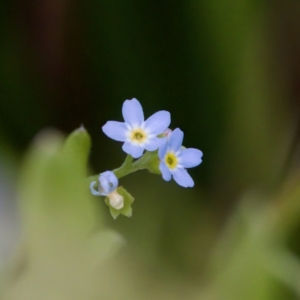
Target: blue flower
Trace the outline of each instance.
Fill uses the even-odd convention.
[[[186,187],[194,187],[194,181],[188,173],[186,168],[190,168],[195,167],[201,163],[203,154],[200,150],[192,148],[186,148],[182,147],[183,133],[178,127],[170,134],[169,139],[165,139],[165,143],[160,147],[158,152],[160,160],[159,168],[162,174],[164,180],[170,181],[172,176],[177,183],[181,186]]]
[[[100,196],[105,196],[113,192],[118,186],[118,180],[114,173],[111,171],[108,171],[101,173],[98,179],[99,183],[98,184],[98,190],[99,191],[95,190],[94,186],[96,183],[96,181],[91,182],[90,187],[91,192],[93,195]]]
[[[109,121],[102,127],[103,132],[109,137],[114,140],[124,142],[122,147],[123,151],[130,155],[134,158],[138,158],[142,156],[144,149],[148,151],[153,151],[159,148],[165,139],[157,137],[157,136],[165,131],[168,127],[170,123],[170,113],[166,111],[160,111],[154,114],[144,121],[144,115],[142,107],[140,103],[137,99],[133,98],[132,100],[127,100],[123,103],[122,112],[125,122]]]

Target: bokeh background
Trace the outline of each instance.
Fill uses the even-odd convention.
[[[0,153],[1,231],[2,260],[4,265],[14,248],[22,227],[18,220],[18,205],[14,204],[18,174],[24,154],[37,132],[45,128],[55,128],[67,134],[83,124],[92,137],[92,146],[90,156],[90,175],[120,166],[125,157],[120,144],[107,138],[100,130],[107,120],[122,120],[121,109],[123,101],[135,97],[141,102],[146,118],[158,110],[171,111],[172,128],[180,127],[185,133],[184,146],[202,149],[204,155],[202,165],[189,171],[195,181],[194,189],[183,189],[173,182],[165,183],[161,177],[143,171],[124,178],[121,182],[135,198],[132,218],[120,217],[114,222],[103,202],[101,216],[107,226],[121,233],[127,242],[109,268],[112,278],[98,287],[103,299],[273,299],[300,299],[300,271],[298,267],[300,220],[299,175],[300,49],[300,4],[296,1],[213,0],[135,1],[79,1],[48,0],[8,1],[0,2]],[[275,248],[283,250],[282,259],[271,259]],[[274,226],[265,221],[274,214],[280,219]],[[274,231],[274,227],[283,228],[292,218],[293,223],[282,230]],[[275,246],[265,245],[266,240],[278,241]],[[267,267],[262,266],[267,257],[271,260]],[[114,277],[121,286],[114,289]]]

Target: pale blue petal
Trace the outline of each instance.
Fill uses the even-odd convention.
[[[174,179],[177,183],[178,184],[183,187],[192,187],[194,186],[194,182],[190,175],[188,173],[185,169],[178,169],[173,173],[173,177]]]
[[[160,162],[159,168],[162,174],[163,179],[166,181],[170,181],[171,179],[171,173],[169,169],[167,167],[164,162]]]
[[[143,152],[144,149],[140,146],[139,145],[135,145],[129,142],[125,142],[122,147],[123,151],[130,155],[134,158],[138,158],[142,156]]]
[[[162,133],[167,129],[170,124],[171,121],[170,114],[168,111],[161,111],[157,112],[148,118],[145,122],[145,129],[147,129],[151,135],[152,134],[158,135]]]
[[[144,119],[144,116],[142,107],[140,103],[137,99],[133,98],[132,100],[125,100],[124,104],[123,102],[122,112],[125,123],[129,124],[131,126],[139,126],[143,123]]]
[[[171,134],[169,140],[169,148],[175,152],[177,152],[180,148],[182,144],[184,134],[183,133],[179,128],[176,128]]]
[[[118,180],[115,174],[111,171],[107,171],[102,173],[101,173],[98,180],[99,180],[99,190],[101,194],[102,195],[107,195],[114,191],[118,186]]]
[[[200,150],[192,148],[189,148],[184,150],[179,154],[180,164],[185,168],[190,168],[198,166],[202,161],[202,158],[203,154]]]
[[[112,121],[108,121],[102,128],[103,132],[109,137],[114,140],[124,142],[126,139],[126,133],[127,129],[125,123],[123,122]]]
[[[168,145],[167,140],[168,139],[164,138],[162,139],[164,140],[162,144],[159,148],[158,154],[161,161],[162,160],[163,160],[166,154]]]
[[[144,148],[148,151],[152,151],[156,150],[163,144],[165,139],[163,138],[154,137],[154,138],[150,139],[148,143],[144,145]]]
[[[96,181],[94,181],[90,183],[90,190],[92,194],[96,196],[100,196],[101,195],[100,192],[95,189],[94,186],[96,183]]]

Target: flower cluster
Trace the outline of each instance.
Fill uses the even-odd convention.
[[[101,173],[98,179],[98,191],[94,188],[96,181],[91,182],[90,188],[93,195],[102,196],[106,196],[109,200],[109,206],[116,210],[122,210],[124,206],[124,200],[122,196],[117,193],[118,182],[118,178],[141,169],[147,169],[152,172],[161,174],[165,181],[170,181],[172,177],[179,186],[186,187],[194,187],[194,181],[188,173],[186,169],[198,166],[202,161],[203,154],[200,150],[192,148],[185,148],[182,144],[184,135],[182,131],[178,128],[172,131],[169,127],[171,122],[170,113],[167,111],[161,111],[157,112],[145,120],[143,110],[140,102],[134,98],[131,100],[127,100],[123,103],[122,114],[125,122],[113,121],[108,121],[102,128],[103,132],[112,139],[123,143],[122,149],[128,155],[123,165],[118,169]],[[126,190],[125,199],[129,195]],[[133,199],[130,195],[131,203]]]
[[[194,181],[187,172],[185,168],[190,168],[199,165],[202,161],[202,153],[200,150],[191,148],[189,149],[182,148],[183,132],[178,128],[172,132],[168,127],[170,124],[170,113],[166,111],[160,111],[154,114],[145,121],[142,107],[139,101],[135,99],[125,101],[122,108],[123,117],[125,122],[109,121],[102,127],[103,132],[109,137],[117,141],[124,142],[122,149],[134,158],[138,158],[142,156],[144,150],[152,151],[159,149],[159,153],[160,163],[159,168],[162,174],[164,180],[169,181],[172,176],[177,183],[184,187],[193,187]],[[158,137],[161,133],[165,138]]]

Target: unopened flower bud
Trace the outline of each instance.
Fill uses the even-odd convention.
[[[98,184],[98,190],[99,191],[95,190],[94,186],[96,183],[96,181],[94,181],[90,184],[90,188],[91,192],[93,195],[104,196],[108,195],[116,189],[118,185],[118,180],[114,173],[111,171],[107,171],[102,173],[101,173],[98,179],[99,183]]]
[[[109,199],[110,206],[118,210],[123,208],[124,206],[124,197],[119,194],[118,194],[117,190],[114,190],[113,192],[107,195],[107,196]]]
[[[163,136],[165,136],[168,140],[172,132],[172,129],[168,128],[163,132]]]
[[[114,173],[111,171],[107,171],[105,172],[100,174],[99,179],[99,192],[103,195],[107,195],[114,191],[117,188],[118,184],[118,180]]]

